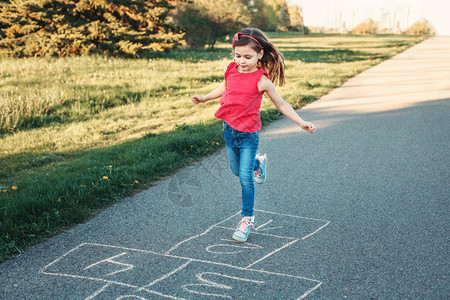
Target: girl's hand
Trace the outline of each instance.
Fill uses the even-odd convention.
[[[301,128],[311,133],[312,135],[315,131],[315,128],[313,124],[309,122],[304,122],[301,126]]]
[[[205,101],[204,96],[198,95],[193,95],[191,99],[194,104],[197,104],[206,102],[206,99]]]

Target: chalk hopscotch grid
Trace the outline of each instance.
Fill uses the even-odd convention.
[[[323,282],[314,279],[298,276],[273,272],[264,270],[252,269],[251,267],[278,252],[292,245],[301,240],[307,239],[327,226],[331,222],[326,220],[310,218],[260,210],[256,210],[265,213],[316,221],[325,223],[313,232],[300,238],[284,237],[258,232],[254,232],[254,234],[291,239],[293,240],[256,261],[245,267],[236,266],[229,264],[175,255],[169,253],[189,241],[205,235],[214,228],[235,229],[222,226],[220,225],[239,215],[239,212],[211,226],[202,233],[191,237],[178,243],[173,247],[164,253],[160,253],[148,250],[144,250],[118,246],[100,244],[96,243],[83,243],[79,245],[53,261],[41,269],[40,273],[48,275],[67,277],[71,278],[86,279],[106,283],[103,287],[96,291],[86,299],[93,299],[100,294],[107,288],[113,284],[133,289],[137,291],[144,291],[170,299],[185,299],[164,294],[149,288],[178,272],[193,262],[209,264],[227,267],[237,270],[254,272],[271,275],[287,277],[309,281],[317,284],[309,289],[297,299],[303,299],[321,286]],[[45,271],[72,253],[85,246],[104,247],[127,251],[149,254],[170,258],[185,260],[186,262],[180,266],[146,285],[142,286],[133,285],[117,281],[94,277],[70,274],[51,272]],[[84,268],[86,269],[104,261],[111,262],[125,266],[126,268],[110,274],[126,271],[131,269],[130,265],[111,260],[124,254],[122,253],[96,263]],[[267,225],[270,221],[259,226],[259,229]]]
[[[314,279],[293,275],[261,270],[239,267],[227,264],[217,262],[194,259],[171,255],[161,254],[156,252],[145,250],[123,247],[93,243],[83,243],[68,252],[56,260],[41,269],[42,274],[65,277],[71,278],[92,280],[94,281],[107,283],[105,285],[91,295],[84,299],[88,300],[93,299],[104,291],[105,289],[114,284],[133,289],[136,291],[144,291],[170,299],[183,299],[185,298],[176,297],[171,295],[167,295],[148,288],[155,284],[168,278],[181,270],[191,263],[196,262],[208,264],[218,265],[231,268],[242,271],[247,271],[277,276],[287,277],[309,281],[316,284],[297,299],[303,299],[321,286],[322,282]],[[185,260],[188,261],[174,270],[160,277],[148,284],[143,286],[132,285],[118,281],[104,279],[100,278],[85,276],[70,274],[51,272],[45,271],[50,267],[69,254],[85,246],[91,246],[112,248],[126,251],[130,251],[144,253]]]
[[[163,254],[151,251],[118,246],[94,243],[83,243],[66,253],[62,256],[56,260],[47,265],[40,270],[40,274],[41,273],[49,275],[53,275],[76,278],[81,279],[86,279],[98,281],[107,283],[116,284],[132,288],[140,288],[139,286],[123,283],[111,280],[107,280],[100,278],[85,276],[69,274],[49,272],[44,271],[56,263],[69,254],[85,246],[92,246],[110,248],[122,250],[126,251],[130,251],[161,256],[165,257],[179,259],[188,261],[182,266],[186,267],[188,263],[195,262],[217,265],[237,269],[237,270],[258,272],[267,274],[284,276],[316,282],[321,282],[316,280],[304,277],[274,272],[263,270],[255,269],[251,269],[247,267],[240,267],[228,264],[217,262],[172,255]],[[149,284],[144,286],[144,287],[152,285],[162,280],[168,276],[165,275]],[[171,270],[170,275],[174,274],[175,272]]]
[[[269,253],[262,258],[250,264],[244,268],[248,269],[258,263],[262,261],[276,253],[296,243],[301,240],[304,240],[312,236],[324,228],[329,225],[330,221],[321,219],[305,217],[281,213],[272,212],[263,210],[259,210],[255,209],[255,212],[258,212],[294,218],[308,220],[312,221],[323,222],[324,224],[314,231],[300,238],[295,238],[286,236],[282,236],[264,233],[258,232],[252,232],[252,235],[261,235],[273,237],[278,238],[291,239],[294,240],[273,251]],[[241,214],[238,211],[237,213],[211,226],[206,230],[200,234],[189,237],[189,238],[178,243],[166,252],[165,254],[169,254],[184,244],[190,241],[205,235],[209,232],[214,228],[221,228],[230,230],[234,231],[235,228],[226,227],[220,225]],[[263,224],[256,228],[260,230],[271,221]]]

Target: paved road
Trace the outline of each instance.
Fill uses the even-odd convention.
[[[236,244],[230,240],[240,207],[239,185],[228,169],[224,150],[186,169],[156,186],[107,209],[91,220],[28,250],[21,256],[0,265],[0,299],[196,299],[228,298],[277,299],[303,298],[312,299],[440,299],[449,298],[449,210],[450,130],[449,126],[450,88],[450,37],[434,37],[350,80],[341,87],[300,111],[303,117],[314,122],[317,128],[316,135],[301,132],[285,119],[273,123],[265,128],[261,137],[261,151],[269,154],[268,182],[257,188],[256,227],[247,244]]]

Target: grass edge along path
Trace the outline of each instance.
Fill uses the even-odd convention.
[[[78,157],[60,163],[47,166],[45,175],[23,178],[17,190],[8,191],[11,205],[2,208],[1,214],[6,217],[17,215],[26,216],[28,221],[16,225],[13,218],[4,218],[0,228],[2,236],[0,243],[0,263],[15,254],[21,253],[24,248],[38,243],[68,227],[85,221],[101,210],[131,194],[154,185],[157,181],[194,162],[218,150],[224,145],[221,120],[213,121],[195,125],[179,125],[172,131],[159,134],[151,134],[139,139],[110,147],[86,151]],[[278,111],[272,110],[262,115],[263,125],[282,116]],[[94,180],[86,181],[86,177]],[[29,187],[24,190],[19,187]]]
[[[195,161],[216,151],[224,145],[220,120],[211,120],[200,124],[190,125],[176,125],[174,130],[158,134],[150,134],[141,138],[110,147],[90,150],[66,158],[61,162],[50,163],[38,169],[38,173],[21,179],[14,188],[0,189],[0,263],[27,247],[40,242],[68,227],[85,221],[101,210],[135,192],[149,187],[162,178]],[[405,48],[381,59],[374,60],[370,65],[354,74],[342,78],[340,85],[350,78],[390,57],[399,53],[425,39],[421,38],[411,43]],[[282,117],[276,109],[266,108],[261,114],[263,125]],[[301,101],[291,104],[295,108],[299,108],[309,102],[314,101],[317,97],[300,97]],[[324,94],[336,87],[330,87]]]

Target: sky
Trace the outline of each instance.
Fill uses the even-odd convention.
[[[293,4],[297,4],[303,7],[305,26],[322,26],[332,28],[338,28],[344,26],[345,22],[345,28],[350,29],[356,26],[363,21],[369,19],[379,22],[382,27],[397,28],[404,31],[410,26],[417,21],[424,18],[428,20],[435,28],[438,35],[450,35],[450,0],[287,0]]]

